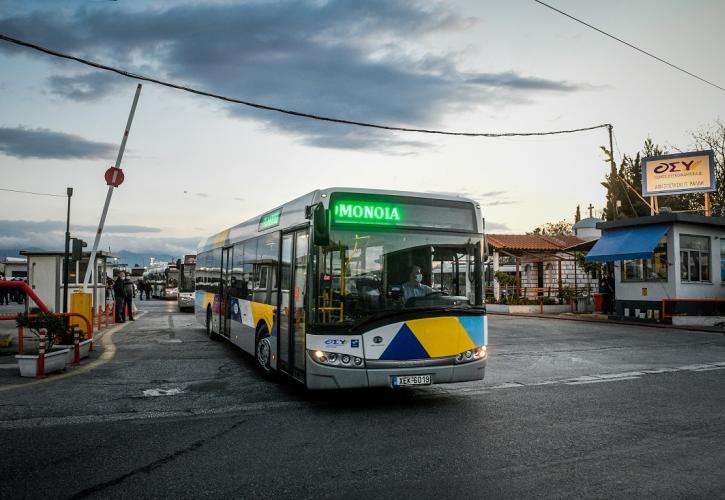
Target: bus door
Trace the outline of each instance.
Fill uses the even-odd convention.
[[[305,353],[306,317],[307,267],[309,248],[309,232],[307,228],[288,233],[282,235],[282,249],[279,309],[278,307],[279,343],[278,348],[280,369],[303,382],[305,378]]]
[[[232,254],[233,247],[222,248],[221,276],[220,285],[220,334],[225,337],[229,338],[230,334],[230,326],[231,316],[230,314],[231,300],[230,294],[231,288]]]

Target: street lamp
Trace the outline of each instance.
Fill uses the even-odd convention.
[[[69,257],[70,235],[69,228],[70,212],[71,198],[73,194],[73,188],[68,186],[67,191],[68,202],[67,203],[67,213],[66,228],[65,241],[64,264],[64,277],[63,284],[64,282],[63,295],[63,312],[68,312],[68,292],[69,270]]]

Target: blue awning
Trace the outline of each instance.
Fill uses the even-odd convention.
[[[660,240],[672,224],[659,224],[655,225],[633,227],[613,230],[605,232],[585,258],[585,262],[602,262],[652,258],[654,250]]]

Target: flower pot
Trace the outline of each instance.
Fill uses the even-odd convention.
[[[46,374],[58,371],[64,370],[66,366],[68,357],[68,351],[64,349],[62,350],[54,350],[45,354],[44,369]],[[38,354],[33,355],[15,355],[20,371],[21,377],[36,377],[37,371]]]
[[[67,363],[70,364],[74,361],[74,345],[53,344],[52,351],[64,349],[68,350],[68,359]],[[92,340],[90,339],[79,342],[80,356],[81,359],[86,358],[89,356],[90,347]]]

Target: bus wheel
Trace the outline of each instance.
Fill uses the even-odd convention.
[[[206,333],[208,337],[212,340],[216,340],[217,339],[217,335],[213,332],[212,317],[212,313],[211,308],[207,307],[206,320]]]
[[[255,349],[257,365],[260,370],[264,375],[269,376],[271,373],[271,351],[272,353],[270,337],[266,326],[262,326],[257,335],[256,347]]]

